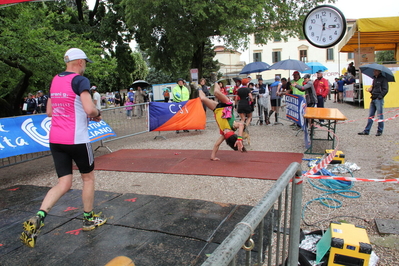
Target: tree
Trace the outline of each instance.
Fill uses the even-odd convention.
[[[65,66],[62,59],[66,50],[72,47],[80,47],[95,63],[88,66],[85,74],[102,92],[114,90],[128,86],[132,81],[131,75],[135,70],[135,62],[128,44],[131,40],[131,34],[123,21],[124,11],[119,4],[121,0],[110,0],[105,3],[97,0],[95,8],[90,12],[87,7],[86,1],[72,0],[67,1],[35,3],[25,3],[11,6],[0,9],[0,44],[0,98],[0,117],[20,114],[21,100],[26,93],[49,89],[53,75],[63,70]]]
[[[149,73],[147,79],[147,81],[153,84],[171,83],[176,82],[178,78],[182,78],[186,80],[190,80],[189,74],[186,68],[180,71],[171,71],[173,72],[168,71],[167,73],[163,70],[155,69],[154,67],[150,67]],[[208,41],[204,48],[203,73],[199,78],[203,77],[210,81],[211,79],[211,73],[218,72],[219,68],[219,64],[217,60],[215,62],[214,58],[216,54],[210,41]],[[143,52],[144,57],[148,58],[147,54]]]
[[[157,70],[154,68],[150,68],[149,71],[149,73],[146,80],[151,84],[156,84],[171,83],[176,82],[177,79],[172,77],[172,76],[173,75],[167,74],[161,70]]]
[[[63,56],[66,50],[72,47],[80,47],[97,63],[93,64],[94,68],[102,63],[109,67],[109,63],[101,57],[101,49],[90,39],[82,38],[81,33],[76,33],[63,29],[56,29],[56,26],[61,24],[67,25],[72,19],[70,12],[54,13],[45,3],[25,3],[0,9],[0,44],[2,48],[0,51],[0,79],[1,111],[0,116],[10,116],[20,114],[20,105],[24,95],[28,92],[36,93],[39,90],[48,91],[53,75],[62,71],[65,67],[63,60]],[[89,65],[86,76],[90,78],[95,71]]]
[[[214,50],[214,46],[211,43],[209,39],[208,41],[205,45],[204,49],[203,64],[202,62],[203,69],[201,77],[206,78],[210,82],[212,73],[218,73],[220,68],[218,60],[214,60],[213,58],[215,57],[216,53]]]
[[[142,53],[141,53],[138,51],[134,52],[133,51],[132,55],[134,63],[134,70],[131,75],[132,75],[132,80],[145,80],[149,72],[148,66],[147,65],[143,58]]]
[[[383,64],[396,63],[396,60],[394,55],[394,51],[393,50],[390,50],[386,51],[377,51],[376,56],[376,61],[378,62],[382,62]]]
[[[198,68],[200,76],[202,75],[204,52],[205,46],[210,37],[217,37],[223,39],[226,45],[234,48],[245,47],[249,40],[249,35],[254,34],[260,43],[266,43],[270,38],[278,37],[285,39],[291,36],[298,36],[301,32],[302,20],[308,10],[317,4],[325,2],[324,0],[268,0],[264,1],[252,0],[241,1],[237,0],[214,0],[210,1],[182,0],[178,1],[158,0],[147,1],[135,0],[122,0],[125,10],[126,21],[129,27],[134,33],[135,38],[141,49],[149,53],[151,65],[166,72],[181,71],[191,68]]]

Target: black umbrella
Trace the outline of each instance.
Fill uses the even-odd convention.
[[[244,74],[259,73],[270,69],[270,65],[264,62],[253,62],[248,64],[241,70],[240,74]]]
[[[137,80],[133,82],[131,86],[131,87],[138,88],[136,87],[140,87],[142,88],[151,86],[152,85],[147,82],[143,80]]]
[[[379,70],[383,76],[387,78],[388,82],[395,82],[395,78],[391,70],[388,68],[382,65],[374,63],[365,65],[359,67],[362,73],[372,78],[373,78],[374,74],[374,70]]]

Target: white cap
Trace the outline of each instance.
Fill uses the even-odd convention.
[[[280,80],[281,79],[280,76],[275,76],[275,80]]]
[[[75,48],[71,48],[65,53],[64,58],[64,62],[66,63],[70,62],[74,60],[80,59],[84,59],[88,62],[93,63],[93,61],[89,59],[86,55],[81,49]]]
[[[247,76],[247,78],[252,79],[251,76]]]
[[[93,86],[89,89],[92,90],[97,90],[97,87],[95,86]]]

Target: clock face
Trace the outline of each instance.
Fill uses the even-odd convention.
[[[307,40],[313,45],[320,48],[328,48],[333,46],[339,42],[344,36],[346,31],[346,20],[342,12],[333,6],[325,5],[320,6],[316,7],[309,12],[305,18],[303,25],[304,34]]]

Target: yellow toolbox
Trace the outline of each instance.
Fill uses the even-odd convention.
[[[368,266],[372,249],[366,230],[362,227],[358,227],[352,224],[344,223],[332,222],[329,228],[319,242],[324,238],[324,243],[330,243],[329,253],[328,266]]]
[[[331,164],[344,164],[345,162],[345,154],[341,151],[337,151],[333,159],[330,163]],[[333,149],[329,149],[325,150],[325,153],[328,155],[333,152]]]

